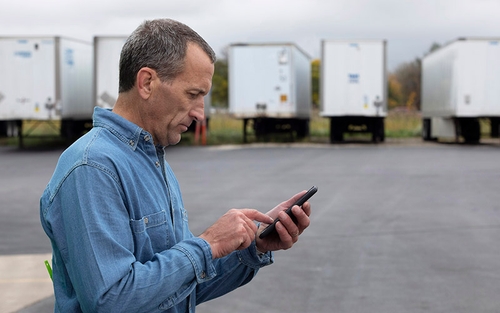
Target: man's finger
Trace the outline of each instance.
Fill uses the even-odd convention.
[[[269,216],[257,210],[253,209],[241,209],[240,211],[248,218],[252,220],[253,221],[261,222],[264,223],[269,224],[273,222],[273,219]]]

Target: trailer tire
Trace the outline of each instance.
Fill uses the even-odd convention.
[[[65,139],[69,142],[74,142],[92,127],[86,125],[92,125],[92,120],[77,120],[63,119],[61,121],[60,136]]]
[[[490,120],[490,136],[493,138],[498,138],[500,133],[500,118],[496,117],[491,117]]]
[[[253,128],[255,135],[256,136],[258,140],[262,139],[266,133],[266,124],[264,120],[259,118],[255,118],[257,119],[253,119]]]
[[[305,119],[303,120],[297,120],[296,125],[296,129],[297,137],[300,138],[304,138],[308,136],[309,134],[309,120],[305,120]]]
[[[463,138],[466,143],[470,144],[474,144],[479,143],[480,139],[480,126],[479,119],[475,118],[462,118],[459,120],[460,130],[460,134]]]
[[[12,121],[7,121],[7,137],[22,137],[22,129],[23,121],[21,120],[14,120]]]
[[[0,137],[7,137],[7,121],[0,121]]]
[[[341,121],[340,118],[331,118],[330,121],[330,141],[331,143],[340,142],[344,141],[343,134],[343,130],[344,126],[343,126]]]
[[[385,124],[383,119],[381,120],[380,131],[380,136],[381,142],[385,142]]]
[[[382,119],[377,118],[372,120],[372,142],[376,143],[379,142],[384,142],[385,140],[385,132],[384,123],[383,119]]]
[[[0,137],[17,137],[18,132],[17,129],[17,123],[16,121],[12,121],[8,120],[6,121],[0,121]]]
[[[431,135],[431,129],[432,125],[431,120],[430,118],[425,118],[423,119],[422,120],[422,139],[425,141],[432,141],[433,139]]]
[[[67,140],[71,140],[74,136],[74,132],[73,125],[71,120],[61,120],[60,133],[61,137]]]

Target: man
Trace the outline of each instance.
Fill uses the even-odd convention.
[[[215,53],[198,34],[185,25],[172,20],[164,19],[145,22],[134,31],[123,46],[120,62],[120,92],[113,111],[95,108],[93,129],[77,141],[62,154],[51,179],[41,199],[40,209],[42,225],[51,241],[53,249],[53,277],[56,303],[54,312],[194,312],[197,304],[221,296],[250,281],[261,267],[272,263],[272,251],[290,248],[309,224],[310,205],[306,202],[301,210],[297,205],[293,211],[298,223],[294,223],[283,211],[304,193],[301,192],[265,214],[252,209],[231,209],[197,238],[190,232],[178,182],[164,157],[164,147],[177,144],[191,123],[204,118],[203,97],[210,91],[215,59]],[[276,224],[277,234],[261,239],[256,235],[278,215],[281,221]]]

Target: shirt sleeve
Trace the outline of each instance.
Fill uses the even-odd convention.
[[[155,254],[152,259],[144,263],[138,262],[134,255],[134,238],[130,228],[130,219],[124,200],[127,196],[123,192],[118,178],[102,168],[87,165],[76,167],[65,179],[60,187],[46,218],[49,222],[53,239],[60,251],[61,259],[55,259],[54,270],[54,283],[73,290],[65,292],[74,292],[84,312],[147,312],[170,307],[185,299],[199,284],[208,281],[217,275],[216,266],[213,262],[210,247],[203,239],[194,237],[181,241],[169,249]]]

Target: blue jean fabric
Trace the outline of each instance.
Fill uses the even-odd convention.
[[[194,312],[196,304],[218,297],[250,281],[260,268],[273,262],[272,254],[257,255],[255,243],[245,250],[234,252],[224,258],[213,260],[209,244],[203,239],[193,236],[188,227],[188,216],[184,206],[178,182],[165,157],[163,147],[155,146],[150,134],[139,127],[108,110],[96,108],[94,114],[94,128],[62,153],[53,175],[40,200],[41,223],[52,244],[53,281],[56,301],[54,312]]]

